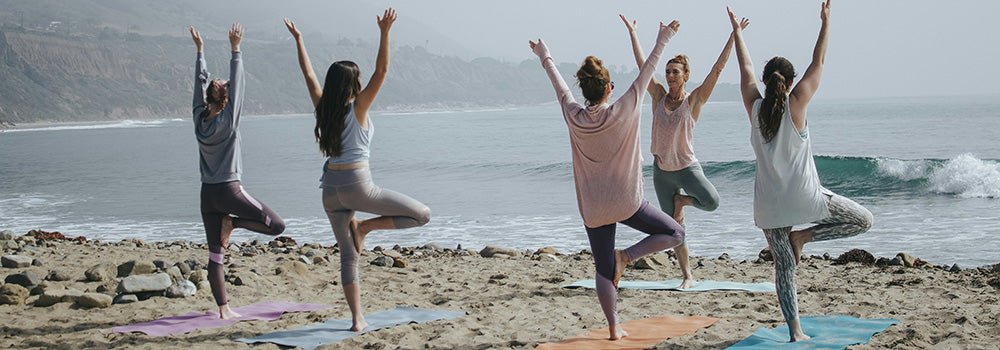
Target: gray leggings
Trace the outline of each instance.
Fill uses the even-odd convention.
[[[706,211],[714,211],[719,206],[719,195],[715,187],[706,177],[700,164],[696,162],[686,168],[675,171],[665,171],[657,167],[658,161],[654,159],[653,168],[653,184],[661,210],[673,217],[674,212],[674,194],[680,194],[683,188],[685,194],[692,197],[694,207]],[[686,241],[680,245],[686,245]]]
[[[827,203],[831,216],[815,222],[815,226],[811,227],[814,242],[850,237],[867,231],[872,226],[873,217],[870,211],[852,200],[834,193],[824,188],[823,192],[827,199]],[[795,258],[789,238],[792,226],[763,230],[774,257],[776,275],[775,279],[777,295],[781,309],[786,321],[798,319],[798,310],[795,281],[794,276]]]
[[[367,212],[391,218],[396,229],[410,228],[424,225],[430,220],[430,209],[420,202],[403,194],[379,187],[373,184],[369,168],[336,171],[326,170],[323,177],[322,194],[323,205],[331,223],[336,239],[340,248],[341,262],[341,278],[344,285],[358,283],[358,254],[355,249],[353,237],[350,232],[350,222],[356,211]]]

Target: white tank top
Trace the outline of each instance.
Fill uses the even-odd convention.
[[[814,161],[809,136],[802,136],[796,129],[787,106],[777,133],[770,142],[766,142],[761,132],[757,116],[763,99],[759,99],[754,102],[751,120],[752,125],[750,141],[756,155],[756,173],[754,203],[754,217],[756,226],[765,229],[785,227],[822,220],[830,215],[824,196]]]

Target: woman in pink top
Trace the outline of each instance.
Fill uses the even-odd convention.
[[[699,117],[702,108],[707,101],[730,55],[734,42],[731,34],[724,49],[703,83],[688,94],[685,90],[685,84],[688,80],[690,72],[687,55],[678,55],[668,61],[665,71],[665,77],[669,90],[653,77],[646,88],[652,98],[653,117],[651,151],[655,158],[653,176],[654,186],[661,209],[683,225],[683,207],[689,205],[705,211],[714,211],[719,205],[719,196],[715,187],[706,177],[693,151],[693,128]],[[683,280],[679,288],[684,289],[694,287],[694,282],[689,263],[689,251],[686,242],[674,248],[675,254],[681,267]],[[636,61],[641,68],[644,64],[643,51],[636,32],[637,23],[628,21],[624,16],[620,15],[629,31]],[[744,28],[750,23],[745,21],[740,25]]]
[[[679,23],[675,20],[668,26],[661,24],[656,44],[642,68],[638,77],[628,88],[625,94],[612,103],[607,103],[614,85],[607,70],[599,59],[588,55],[576,76],[587,103],[586,107],[577,103],[558,71],[546,46],[540,39],[536,42],[529,41],[530,47],[539,58],[555,89],[570,133],[574,177],[579,208],[593,253],[596,271],[596,286],[599,302],[609,324],[610,339],[620,339],[627,335],[620,326],[617,318],[616,287],[626,265],[634,260],[651,253],[672,248],[683,242],[684,232],[680,225],[668,215],[650,205],[643,199],[641,157],[639,151],[640,108],[644,95],[642,91],[648,85],[665,44],[676,33]],[[618,221],[650,235],[639,242],[623,250],[615,250],[615,231]]]

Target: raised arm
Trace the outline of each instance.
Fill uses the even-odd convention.
[[[638,111],[644,94],[642,93],[649,85],[663,50],[666,44],[678,30],[680,25],[678,21],[674,20],[668,25],[664,25],[661,21],[656,43],[640,69],[639,75],[626,92],[613,103],[614,108],[621,108],[627,111]],[[617,115],[639,117],[641,113],[622,113]]]
[[[693,118],[697,121],[700,115],[700,111],[702,107],[707,101],[712,93],[717,82],[730,56],[734,44],[735,32],[730,36],[722,52],[709,73],[701,85],[693,90],[691,94],[691,105]],[[749,20],[744,18],[740,22],[739,26],[743,31],[749,24]]]
[[[533,52],[539,57],[540,61],[550,80],[557,95],[557,99],[565,112],[565,106],[572,104],[577,104],[568,86],[557,69],[547,47],[543,41],[539,38],[537,43],[529,40],[529,45]]]
[[[322,95],[322,88],[318,81],[312,66],[304,43],[301,34],[293,22],[287,18],[284,18],[284,23],[291,34],[296,41],[299,65],[304,77],[314,108],[318,105]]]
[[[830,10],[830,1],[822,2],[820,15],[822,23],[818,39],[814,49],[811,63],[803,74],[797,85],[791,90],[789,98],[789,110],[797,125],[804,125],[806,107],[809,101],[813,96],[818,88],[823,69],[828,40],[828,33]]]
[[[203,43],[199,33],[191,26],[189,30],[197,49],[197,55],[195,69],[195,76],[193,92],[193,111],[196,117],[200,112],[198,108],[204,109],[206,104],[204,95],[209,83],[209,74],[207,70],[203,54]]]
[[[638,23],[634,20],[630,22],[624,16],[620,14],[620,17],[623,21],[628,29],[635,59],[638,67],[641,69],[645,61],[645,57],[636,29]],[[667,92],[663,85],[655,79],[655,74],[650,81],[647,90],[650,94],[653,100],[654,108],[655,110],[657,104]]]
[[[232,123],[236,125],[241,114],[242,106],[245,90],[245,84],[243,63],[241,58],[240,43],[244,32],[243,27],[238,23],[234,23],[229,33],[229,37],[232,51],[232,56],[230,64],[230,78],[229,82],[230,86],[227,90],[229,100],[228,104],[232,105],[233,117]]]
[[[741,73],[741,92],[745,108],[749,119],[753,117],[751,114],[754,101],[761,98],[756,82],[753,66],[748,49],[743,39],[742,32],[741,21],[737,21],[736,17],[732,10],[727,6],[727,11],[732,25],[734,42],[737,56]]]
[[[367,125],[367,112],[383,83],[386,76],[389,64],[389,32],[392,25],[397,17],[395,10],[391,8],[384,11],[383,17],[376,17],[380,31],[380,43],[376,60],[375,69],[368,83],[359,94],[355,101],[355,114],[360,125]]]

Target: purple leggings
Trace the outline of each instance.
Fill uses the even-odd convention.
[[[201,190],[201,211],[210,253],[210,260],[208,264],[208,277],[214,298],[219,306],[227,304],[225,289],[223,267],[220,259],[212,259],[213,253],[220,257],[223,252],[221,237],[222,217],[233,215],[232,221],[234,228],[244,228],[256,232],[274,236],[282,233],[285,228],[285,223],[274,211],[251,196],[244,190],[239,180],[229,182],[213,184],[203,183]]]
[[[635,244],[625,249],[631,262],[652,253],[672,248],[684,242],[685,233],[682,227],[671,217],[660,210],[649,205],[648,201],[644,200],[635,214],[620,223],[650,235]],[[586,228],[594,259],[596,272],[596,289],[601,306],[609,325],[618,324],[617,313],[617,293],[612,281],[614,276],[615,266],[615,243],[616,223],[606,225],[594,228]]]

